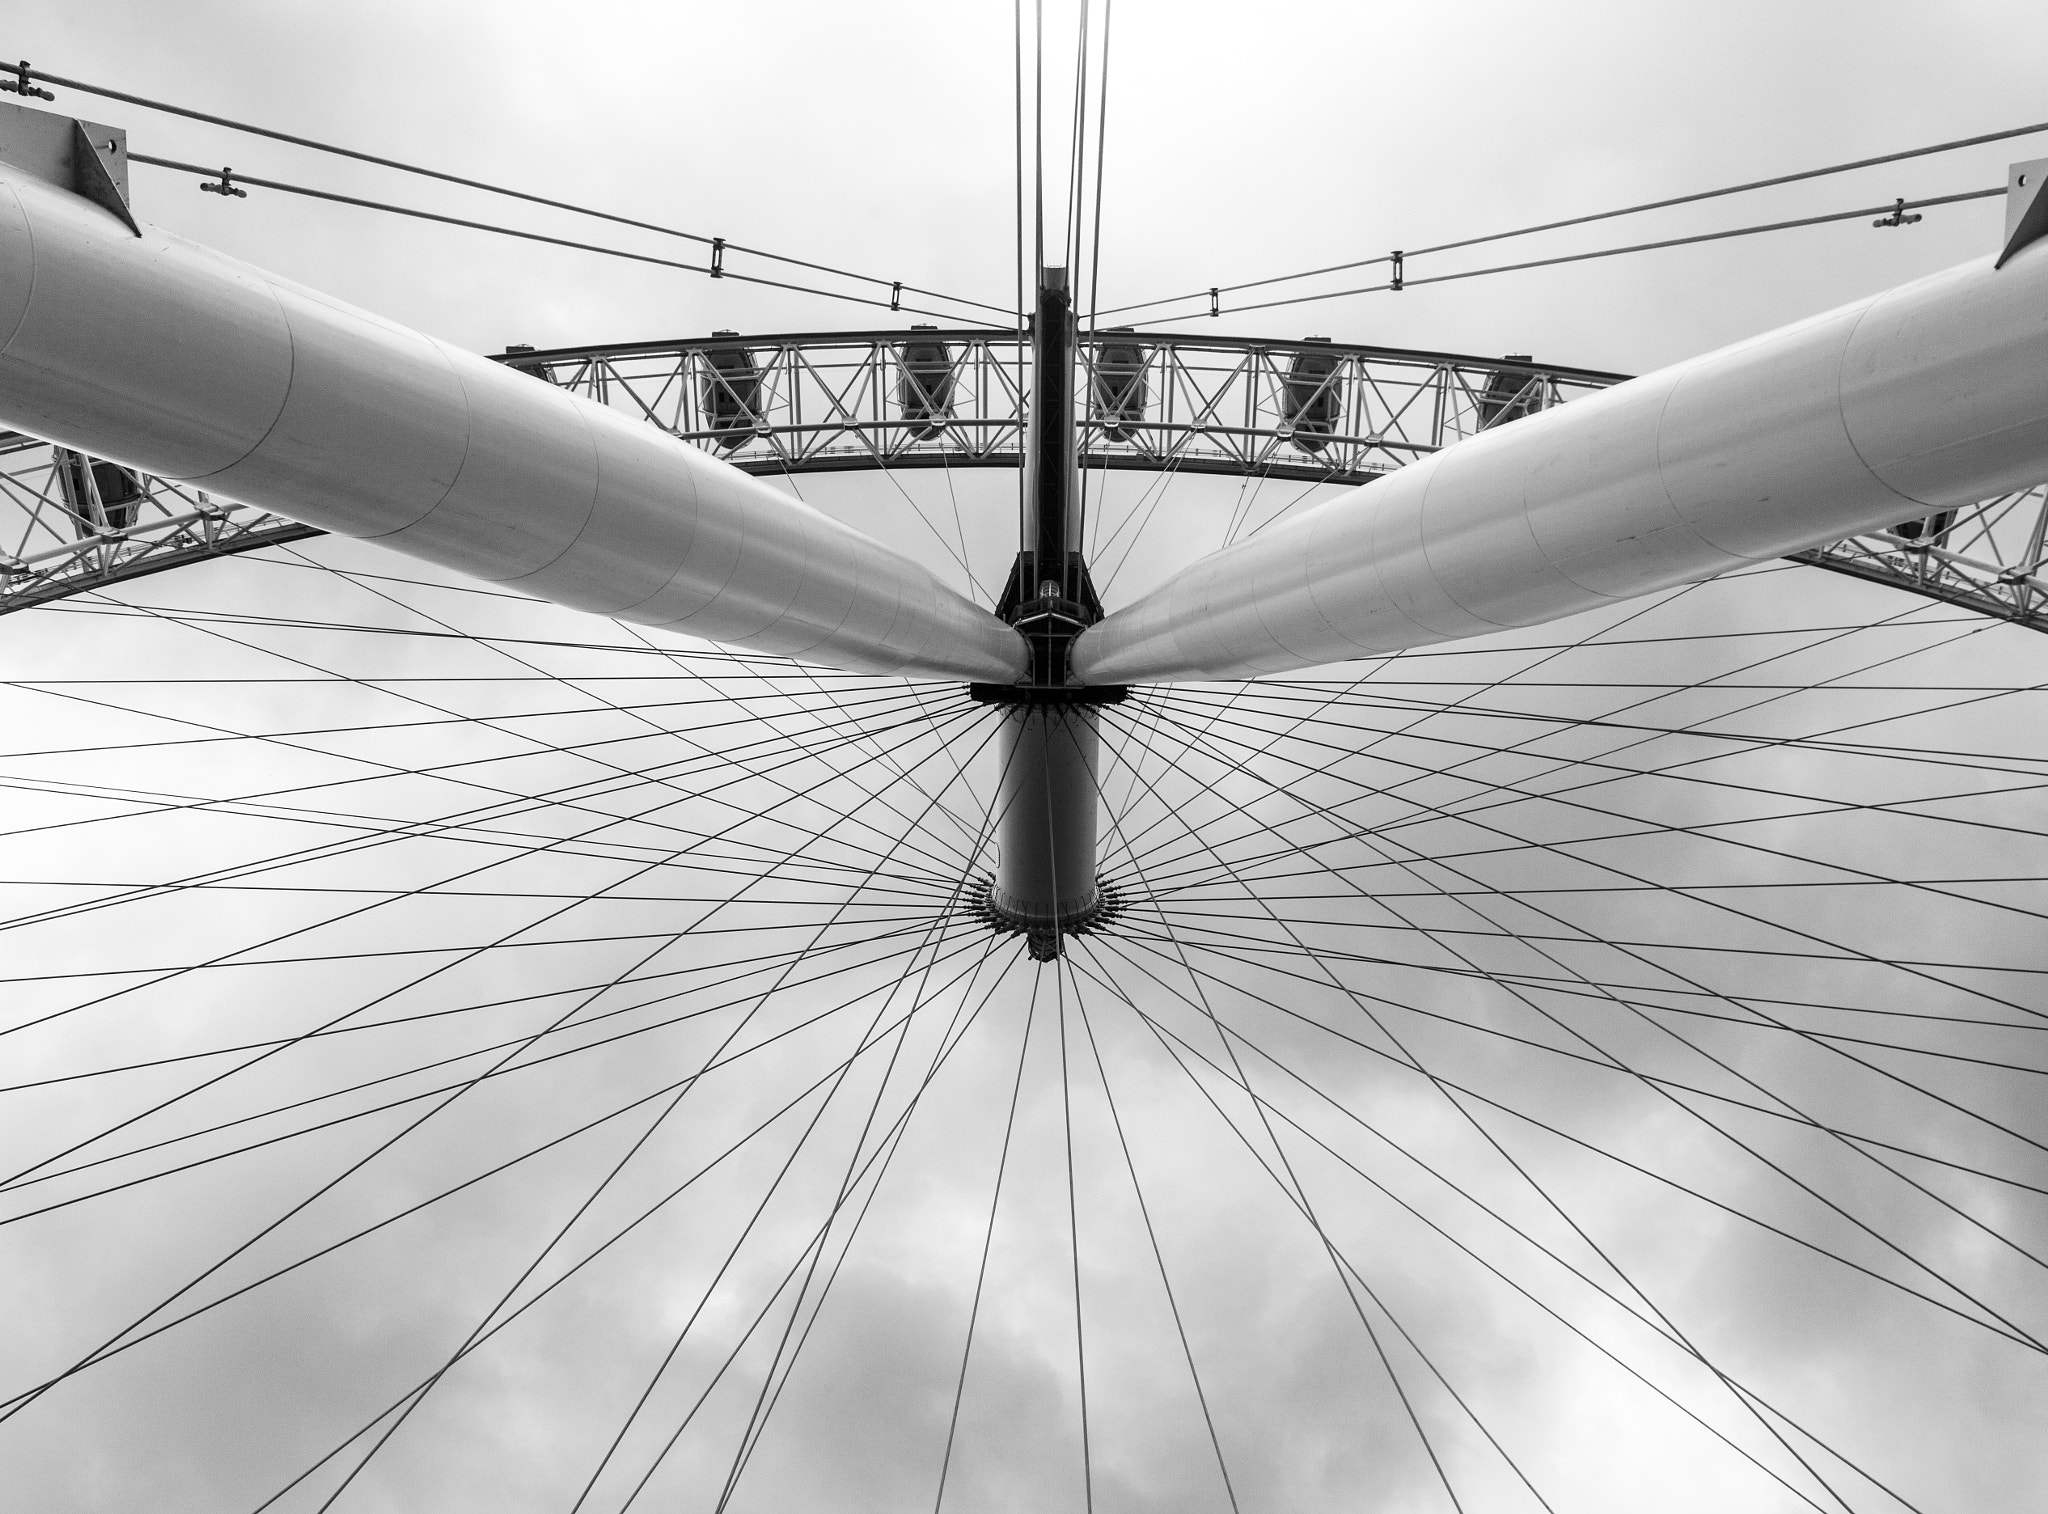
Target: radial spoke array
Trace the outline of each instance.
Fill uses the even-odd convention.
[[[1975,613],[1786,565],[1549,628],[1267,683],[1149,688],[1102,710],[1102,865],[1120,912],[1042,965],[973,910],[993,858],[996,715],[954,689],[835,674],[626,633],[491,591],[414,577],[327,540],[43,607],[9,648],[0,825],[6,836],[0,1248],[30,1281],[6,1327],[0,1430],[39,1487],[69,1488],[87,1445],[123,1464],[125,1416],[170,1394],[208,1427],[188,1455],[206,1508],[311,1510],[403,1499],[541,1509],[853,1507],[1333,1508],[1376,1500],[1467,1511],[1613,1506],[1938,1509],[1970,1485],[1950,1371],[2023,1405],[2047,1377],[2048,1137],[2037,1116],[2048,1022],[2048,793],[2032,638]],[[2033,1455],[2022,1413],[1971,1412],[1968,1436],[2006,1466]],[[1101,541],[1145,534],[1159,486],[1102,500]],[[1250,486],[1216,521],[1239,534],[1289,505]]]

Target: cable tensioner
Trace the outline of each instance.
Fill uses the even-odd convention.
[[[39,98],[45,100],[54,100],[54,93],[31,84],[31,66],[28,60],[21,60],[12,70],[17,75],[15,82],[0,82],[0,91],[13,92],[25,98]]]

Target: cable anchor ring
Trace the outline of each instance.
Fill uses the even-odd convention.
[[[31,66],[28,60],[23,59],[12,69],[17,77],[16,82],[0,83],[0,90],[16,93],[24,98],[39,98],[45,100],[54,100],[54,93],[31,84]]]
[[[220,171],[220,179],[219,183],[203,182],[198,186],[202,192],[216,193],[225,197],[247,198],[247,191],[233,184],[231,168],[223,167]]]

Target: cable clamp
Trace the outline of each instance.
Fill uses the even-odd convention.
[[[892,291],[890,305],[891,311],[900,311],[900,301],[903,285],[901,281],[897,281],[892,284]]]
[[[726,247],[725,238],[715,236],[712,240],[712,260],[708,275],[715,279],[724,278],[723,260]]]
[[[1396,249],[1391,252],[1391,278],[1390,289],[1394,292],[1400,292],[1404,286],[1404,251]]]
[[[1872,221],[1873,228],[1897,227],[1918,223],[1923,219],[1920,213],[1907,214],[1905,208],[1907,202],[1901,197],[1896,200],[1894,211],[1890,215]]]
[[[1219,289],[1212,286],[1208,292],[1210,308],[1208,313],[1213,318],[1220,315],[1219,300]]]
[[[199,187],[201,191],[219,194],[225,197],[247,198],[247,192],[233,183],[231,168],[224,167],[220,172],[220,183],[202,182]]]
[[[54,93],[31,84],[31,64],[26,60],[22,60],[12,69],[17,77],[15,82],[0,82],[0,91],[13,92],[25,98],[39,98],[45,100],[54,100]]]

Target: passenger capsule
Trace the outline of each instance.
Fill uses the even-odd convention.
[[[1941,545],[1954,519],[1955,511],[1943,511],[1931,516],[1896,524],[1891,529],[1891,534],[1922,547]]]
[[[547,363],[530,361],[527,356],[537,350],[530,344],[515,344],[506,346],[502,359],[507,366],[550,383],[556,382],[553,366]]]
[[[1110,328],[1096,346],[1092,386],[1093,416],[1111,442],[1127,442],[1133,439],[1136,427],[1143,422],[1149,397],[1147,377],[1150,349],[1130,338],[1133,327]]]
[[[1322,452],[1342,413],[1344,396],[1338,355],[1330,352],[1296,351],[1283,383],[1283,417],[1291,429],[1295,447],[1312,454]],[[1328,344],[1328,337],[1307,337],[1305,343]]]
[[[1544,408],[1542,386],[1529,371],[1503,368],[1492,371],[1479,403],[1481,430],[1515,420]],[[1525,364],[1533,361],[1528,354],[1510,354],[1503,357],[1503,362]]]
[[[72,514],[75,534],[81,538],[93,537],[103,531],[126,531],[135,527],[145,493],[136,474],[110,462],[95,460],[67,449],[53,449],[53,459],[67,510]]]
[[[737,448],[756,436],[761,428],[761,370],[751,349],[736,342],[722,345],[708,345],[703,349],[702,410],[709,429],[719,434],[718,445],[726,450]],[[713,338],[737,338],[737,331],[724,330],[713,332]]]
[[[927,440],[942,434],[950,420],[955,368],[949,346],[931,336],[915,335],[899,349],[899,401],[905,420],[914,423],[909,433],[914,440]],[[912,325],[912,333],[934,333],[938,328],[930,325]]]

